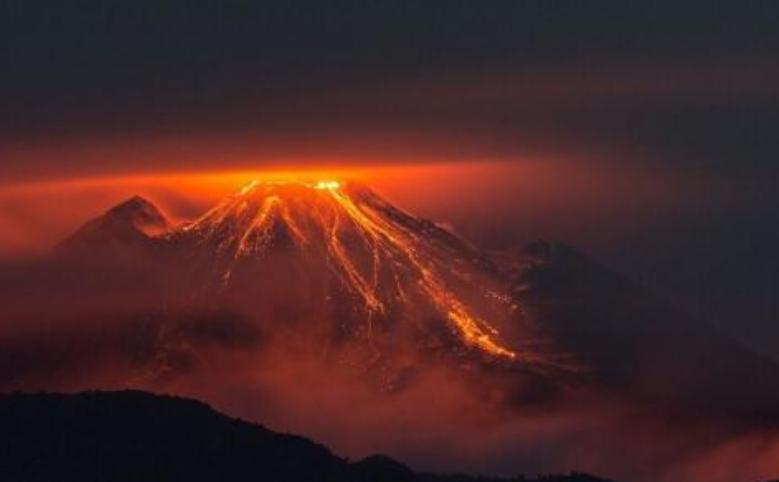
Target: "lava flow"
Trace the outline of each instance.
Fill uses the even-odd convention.
[[[368,325],[376,316],[386,316],[391,309],[389,305],[407,304],[410,290],[415,290],[415,300],[423,300],[445,319],[449,328],[465,345],[496,357],[515,360],[520,354],[500,340],[498,330],[458,295],[453,285],[463,286],[473,284],[469,270],[475,256],[464,243],[432,223],[418,219],[391,206],[365,187],[328,180],[310,183],[300,182],[252,182],[193,223],[182,228],[171,236],[193,238],[201,245],[214,245],[216,258],[225,260],[222,281],[229,286],[235,268],[247,259],[254,260],[269,256],[275,249],[298,249],[307,256],[320,256],[344,286],[362,300]],[[507,297],[478,286],[504,313],[514,310]]]

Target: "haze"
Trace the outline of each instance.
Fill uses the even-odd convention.
[[[564,242],[647,288],[654,296],[734,337],[751,349],[778,361],[779,186],[776,165],[779,152],[779,6],[771,2],[658,5],[654,2],[599,4],[520,2],[330,2],[136,2],[117,4],[5,1],[0,14],[0,265],[11,268],[45,254],[90,219],[133,195],[142,195],[160,206],[177,223],[191,221],[252,180],[303,179],[324,182],[360,180],[400,207],[439,224],[490,253],[514,251],[538,238]],[[228,412],[268,416],[284,430],[302,429],[336,442],[347,452],[404,448],[403,439],[366,441],[350,432],[365,423],[377,434],[385,429],[380,417],[401,411],[432,394],[424,390],[407,394],[392,411],[375,410],[353,419],[344,415],[341,395],[316,402],[350,429],[339,435],[305,406],[276,411],[271,405],[253,413],[258,394],[220,396],[221,383],[205,384],[205,377],[181,381],[180,391],[215,399]],[[629,437],[624,420],[571,410],[560,419],[525,419],[484,441],[492,457],[477,468],[507,469],[499,448],[508,441],[528,446],[547,435],[557,443],[559,423],[584,430],[605,419],[619,441]],[[427,373],[452,399],[442,412],[473,409],[475,426],[493,414],[473,408],[461,385],[447,383],[447,374]],[[409,410],[403,427],[429,421],[433,445],[467,432],[452,428],[426,410]],[[761,433],[716,448],[724,461],[735,461],[744,447],[761,447]],[[260,373],[263,384],[295,400],[301,394],[277,373]],[[443,469],[446,462],[420,449],[424,443],[407,446],[407,459]],[[450,452],[462,452],[465,469],[485,454],[465,441]],[[572,449],[571,437],[561,460],[573,466],[595,456]],[[531,454],[542,462],[554,459],[542,448]],[[344,385],[342,397],[368,397]],[[773,463],[775,445],[756,464]],[[650,441],[653,427],[636,427]],[[684,469],[709,475],[693,462]],[[670,462],[676,453],[650,455]],[[597,410],[622,410],[607,404]]]

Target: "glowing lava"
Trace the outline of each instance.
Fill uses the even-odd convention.
[[[340,188],[340,183],[336,181],[321,181],[316,183],[314,187],[317,189],[324,190],[335,190]]]
[[[368,324],[374,316],[383,316],[389,311],[388,304],[406,301],[408,289],[415,289],[446,321],[450,329],[467,346],[476,348],[492,356],[515,359],[518,354],[498,340],[498,330],[475,314],[468,304],[460,299],[450,285],[453,279],[468,280],[455,266],[457,240],[454,236],[431,223],[416,218],[391,206],[369,190],[361,186],[327,180],[310,183],[300,182],[252,182],[182,231],[216,247],[218,255],[228,260],[222,278],[229,284],[234,267],[244,259],[265,256],[281,245],[324,256],[330,268],[350,291],[363,300]]]

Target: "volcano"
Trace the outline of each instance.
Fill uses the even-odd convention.
[[[542,241],[501,253],[483,251],[442,227],[397,208],[363,184],[329,181],[252,182],[191,222],[174,224],[152,202],[136,196],[89,222],[64,241],[44,260],[0,268],[0,301],[6,309],[0,340],[0,389],[65,390],[134,388],[175,393],[207,400],[232,414],[271,423],[321,439],[348,454],[370,449],[425,463],[414,440],[427,447],[426,433],[444,433],[440,446],[465,444],[540,417],[552,417],[561,434],[537,450],[543,454],[580,450],[577,437],[599,441],[601,427],[625,426],[648,431],[658,447],[682,439],[691,446],[708,449],[757,431],[768,440],[779,431],[779,369],[775,363],[647,293],[644,289],[565,244]],[[617,477],[652,468],[653,453],[639,455],[621,473],[608,470],[626,435],[611,435],[615,444],[598,442],[599,453],[584,459],[578,468]],[[590,438],[587,429],[557,421],[585,412],[600,425]],[[561,469],[552,462],[506,466],[553,471]],[[468,436],[446,437],[452,426],[464,425]],[[663,435],[670,420],[675,422],[672,435]],[[451,456],[433,469],[447,470]],[[647,479],[656,481],[657,471],[647,471]]]
[[[331,311],[336,307],[320,302],[342,293],[348,297],[346,311],[350,311],[359,322],[348,330],[371,332],[374,325],[389,326],[401,320],[423,324],[425,318],[436,319],[438,323],[420,329],[445,333],[458,341],[460,345],[499,358],[531,360],[531,354],[520,348],[519,340],[511,342],[501,336],[496,324],[506,325],[506,321],[517,308],[500,285],[488,280],[496,272],[488,261],[460,240],[434,224],[414,217],[394,207],[365,187],[326,181],[313,184],[295,183],[252,183],[195,222],[169,233],[165,240],[189,252],[196,250],[206,257],[208,267],[228,291],[254,284],[261,278],[286,278],[295,289],[294,298],[305,304],[302,293],[321,311]],[[252,296],[263,296],[252,288]]]
[[[86,224],[57,246],[52,257],[35,265],[52,279],[68,279],[68,283],[46,292],[45,316],[25,304],[20,318],[83,318],[132,320],[132,327],[148,319],[153,333],[152,360],[169,360],[168,350],[188,360],[206,339],[237,346],[262,339],[265,345],[283,344],[290,350],[313,352],[347,365],[389,373],[387,380],[401,379],[409,367],[441,361],[524,376],[568,390],[589,386],[612,389],[693,412],[742,413],[771,418],[779,397],[764,396],[779,384],[775,363],[750,352],[736,342],[650,296],[638,286],[563,244],[538,242],[509,253],[485,253],[444,228],[399,209],[361,183],[331,181],[288,181],[280,182],[252,182],[193,221],[175,225],[151,202],[136,195]],[[677,384],[686,387],[670,404],[665,399],[667,381],[678,378]],[[101,325],[103,336],[122,337],[109,323]],[[14,279],[18,290],[32,291],[24,283],[25,275]],[[700,397],[717,395],[700,408]],[[104,300],[120,296],[119,305]]]
[[[86,261],[100,273],[134,272],[163,267],[151,284],[162,287],[153,296],[168,305],[213,309],[226,307],[258,322],[273,337],[314,335],[326,351],[346,347],[378,363],[406,358],[447,356],[518,367],[531,371],[550,370],[563,363],[530,324],[510,294],[511,282],[491,259],[440,226],[397,209],[367,187],[359,184],[324,181],[251,183],[191,223],[173,227],[151,202],[135,197],[87,224],[56,249],[61,259]],[[131,258],[130,266],[116,267],[117,261]]]

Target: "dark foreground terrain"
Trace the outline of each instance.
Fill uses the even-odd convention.
[[[224,416],[199,401],[135,391],[89,392],[72,395],[52,394],[14,394],[0,396],[0,478],[5,481],[212,481],[240,480],[265,481],[435,481],[466,482],[508,480],[466,476],[445,476],[416,473],[398,462],[383,456],[375,456],[353,463],[334,455],[326,448],[301,437],[277,433],[260,426]],[[605,482],[600,479],[582,474],[529,479],[518,477],[513,481],[578,482]]]

